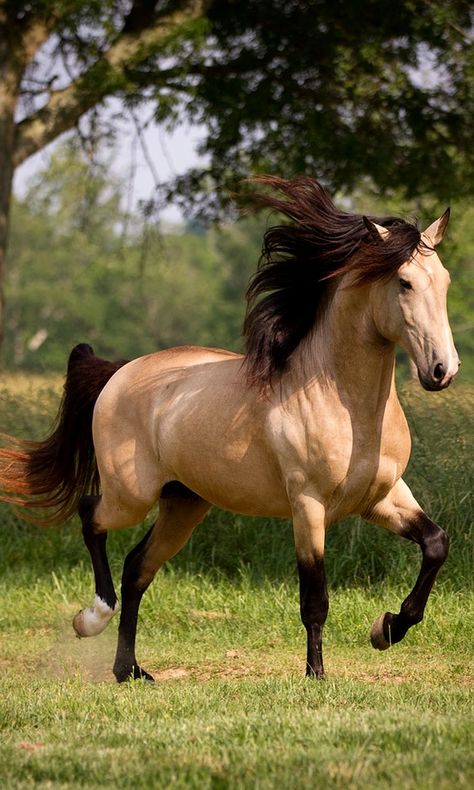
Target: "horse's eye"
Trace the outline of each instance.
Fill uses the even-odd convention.
[[[400,278],[399,283],[400,281],[400,285],[403,290],[411,290],[412,288],[412,286],[410,282],[402,278]]]

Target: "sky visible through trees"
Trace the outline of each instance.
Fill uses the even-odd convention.
[[[177,175],[181,175],[188,169],[206,163],[206,157],[199,154],[197,148],[204,135],[204,128],[186,122],[171,132],[152,122],[143,131],[141,140],[131,119],[123,122],[115,144],[112,160],[112,170],[124,185],[124,209],[130,202],[129,208],[136,210],[140,202],[152,199],[156,191],[157,183],[165,183]],[[64,141],[60,141],[39,152],[23,163],[16,171],[14,182],[14,194],[21,199],[26,194],[30,180],[46,166],[57,147],[62,145]],[[171,201],[160,210],[160,218],[173,223],[183,221],[183,211]],[[149,162],[151,157],[152,167]]]

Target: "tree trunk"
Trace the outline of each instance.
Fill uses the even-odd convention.
[[[5,319],[4,321],[6,265],[6,252],[7,246],[11,197],[14,168],[13,160],[15,141],[15,113],[22,72],[24,67],[18,42],[14,41],[12,28],[8,20],[0,15],[0,348],[3,340]]]
[[[32,62],[36,52],[53,31],[56,23],[63,12],[68,14],[64,3],[46,3],[44,9],[35,10],[35,4],[25,4],[25,11],[20,14],[17,4],[0,0],[0,348],[4,333],[4,296],[10,203],[14,168],[75,125],[81,116],[110,94],[120,89],[127,67],[131,62],[136,69],[141,61],[145,62],[161,46],[166,47],[180,29],[184,30],[191,21],[202,17],[212,0],[180,0],[167,4],[160,12],[155,9],[156,3],[134,0],[124,20],[122,31],[113,37],[109,47],[81,74],[66,87],[48,91],[48,98],[45,104],[21,120],[15,117],[21,82],[25,68]],[[157,75],[154,74],[151,84],[156,85]]]
[[[2,107],[0,111],[0,347],[3,341],[5,317],[4,315],[5,301],[6,257],[8,238],[10,203],[13,175],[13,165],[12,161],[13,147],[11,140],[11,129],[13,125],[8,117],[8,112]]]

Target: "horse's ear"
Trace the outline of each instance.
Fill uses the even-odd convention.
[[[423,235],[427,236],[434,247],[441,242],[444,236],[450,217],[450,208],[448,207],[441,217],[431,224],[423,233]]]
[[[363,215],[363,221],[367,229],[373,238],[378,241],[382,238],[382,240],[387,238],[389,234],[389,230],[386,228],[373,222],[367,217]]]

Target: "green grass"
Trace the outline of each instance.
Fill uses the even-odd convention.
[[[139,654],[146,668],[156,674],[157,686],[140,683],[115,686],[111,673],[116,625],[95,640],[76,640],[69,623],[80,602],[87,600],[91,585],[81,567],[62,577],[47,575],[32,588],[7,583],[2,589],[0,708],[0,777],[6,786],[101,787],[313,787],[315,783],[337,787],[443,787],[472,786],[474,771],[472,736],[474,724],[473,609],[472,596],[437,588],[424,623],[408,636],[406,642],[383,654],[374,652],[368,644],[370,621],[388,606],[396,606],[404,592],[390,588],[339,590],[333,593],[326,631],[327,681],[314,682],[303,679],[304,638],[298,616],[296,583],[255,585],[250,578],[215,581],[185,573],[163,573],[144,600],[140,625]]]
[[[117,623],[96,639],[77,640],[70,625],[73,614],[92,599],[91,573],[77,522],[56,530],[43,530],[23,524],[8,506],[1,507],[0,604],[0,783],[4,788],[147,787],[206,788],[341,787],[466,788],[474,785],[474,641],[472,459],[473,390],[460,387],[439,397],[408,390],[404,401],[414,437],[414,452],[407,479],[428,513],[446,527],[451,536],[452,551],[431,596],[424,622],[411,631],[402,643],[381,654],[371,649],[368,636],[372,620],[387,609],[396,610],[414,581],[420,562],[416,548],[379,529],[352,520],[334,528],[328,539],[327,564],[330,583],[330,612],[325,631],[326,682],[304,680],[305,639],[298,612],[298,595],[290,527],[287,523],[237,517],[214,511],[183,552],[162,570],[142,601],[137,654],[143,666],[154,674],[158,684],[115,684],[111,673]],[[0,428],[27,437],[43,436],[55,410],[59,381],[9,379],[0,386]],[[144,527],[109,536],[111,564],[118,584],[123,556],[141,536]]]

